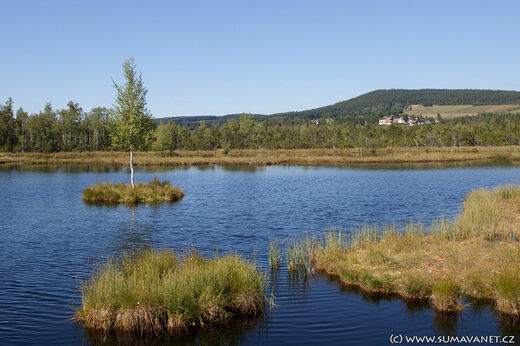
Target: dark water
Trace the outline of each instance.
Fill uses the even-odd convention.
[[[266,266],[269,239],[282,240],[308,232],[320,233],[327,228],[344,228],[369,222],[374,223],[395,222],[402,225],[412,218],[427,223],[439,216],[453,217],[461,208],[463,197],[468,191],[480,187],[520,182],[520,169],[511,167],[489,167],[436,169],[356,169],[329,167],[276,167],[262,168],[196,168],[153,171],[137,170],[137,180],[149,181],[155,175],[161,179],[167,179],[186,190],[186,198],[173,205],[126,207],[103,207],[86,205],[81,199],[81,192],[86,186],[101,181],[127,181],[127,170],[73,168],[0,168],[0,344],[73,344],[102,342],[102,338],[87,333],[72,320],[74,306],[80,304],[79,288],[81,281],[89,277],[99,261],[127,250],[133,250],[150,245],[178,250],[193,246],[205,253],[235,251],[250,257],[256,253],[256,263]],[[359,294],[321,276],[305,282],[281,269],[272,279],[277,308],[258,321],[220,333],[202,333],[192,338],[180,340],[162,339],[148,341],[158,343],[325,344],[388,344],[390,334],[425,335],[499,335],[519,334],[518,328],[501,321],[486,307],[468,307],[456,317],[437,315],[430,309],[407,304],[398,299],[381,298]],[[108,339],[108,343],[129,342],[121,339]]]

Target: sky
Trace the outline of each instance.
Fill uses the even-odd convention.
[[[121,82],[123,60],[133,57],[148,90],[148,107],[154,117],[190,115],[220,115],[245,112],[266,114],[314,108],[345,100],[376,89],[403,88],[467,88],[520,90],[520,1],[304,1],[143,1],[54,1],[0,0],[0,103],[12,96],[16,108],[21,106],[30,113],[39,112],[48,101],[56,108],[64,108],[69,101],[78,102],[85,111],[97,106],[111,107],[116,95],[111,81]]]

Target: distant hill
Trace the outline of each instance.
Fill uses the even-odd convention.
[[[479,114],[492,113],[502,113],[509,112],[520,113],[520,104],[513,104],[507,105],[435,105],[431,106],[413,105],[404,110],[404,114],[414,117],[420,116],[434,118],[439,114],[441,115],[443,119],[449,119],[466,116],[474,116]]]
[[[331,105],[308,110],[279,113],[268,115],[254,114],[255,120],[276,120],[281,121],[293,119],[301,119],[306,120],[324,118],[336,118],[340,117],[353,118],[360,116],[378,116],[394,114],[399,114],[411,105],[422,105],[426,107],[436,105],[513,105],[520,104],[520,92],[516,91],[467,89],[390,89],[386,90],[377,90]],[[218,116],[172,117],[157,119],[157,123],[172,121],[181,124],[194,124],[204,120],[210,123],[223,123],[231,118],[239,118],[240,114],[232,114],[223,116]]]

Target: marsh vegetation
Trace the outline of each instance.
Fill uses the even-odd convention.
[[[390,148],[368,149],[364,148],[336,149],[253,150],[182,151],[162,152],[135,152],[133,156],[133,166],[144,167],[164,166],[168,167],[183,166],[228,165],[264,166],[273,165],[349,165],[410,164],[414,165],[427,164],[444,164],[448,163],[459,164],[487,163],[497,161],[515,164],[520,162],[520,148],[516,146],[506,146],[502,147],[462,147],[402,148]],[[67,165],[117,167],[123,167],[128,166],[128,153],[122,152],[62,152],[60,153],[0,153],[0,165]]]
[[[144,203],[155,204],[163,202],[174,202],[180,200],[184,195],[183,190],[177,187],[172,185],[167,181],[160,181],[155,177],[150,183],[137,183],[133,188],[131,184],[118,183],[116,184],[105,182],[99,182],[98,184],[87,187],[82,193],[82,197],[85,202],[95,204],[135,204]]]
[[[490,302],[499,313],[517,318],[520,314],[520,269],[518,262],[520,251],[520,185],[500,186],[494,190],[482,189],[476,190],[467,195],[462,211],[454,221],[439,219],[427,228],[420,223],[410,223],[401,231],[396,225],[358,227],[350,231],[327,231],[321,239],[308,237],[290,241],[286,248],[288,269],[309,273],[311,263],[318,270],[338,278],[345,284],[358,286],[364,290],[385,294],[396,294],[408,299],[430,302],[437,311],[457,312],[463,309],[462,300]]]
[[[193,251],[177,256],[170,251],[148,249],[133,255],[125,254],[119,259],[111,259],[102,267],[92,279],[82,285],[82,306],[76,310],[76,319],[89,329],[104,331],[160,333],[182,334],[197,328],[208,328],[229,323],[237,318],[255,317],[264,310],[265,300],[265,290],[264,275],[258,271],[255,265],[236,255],[217,256],[212,259],[205,258]]]

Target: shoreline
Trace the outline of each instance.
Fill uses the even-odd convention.
[[[520,146],[509,146],[505,147],[453,147],[439,148],[435,147],[417,148],[341,149],[306,149],[252,150],[231,150],[227,153],[221,150],[211,151],[139,152],[134,154],[134,167],[175,167],[219,165],[224,166],[256,166],[289,165],[316,166],[322,165],[361,166],[387,165],[391,164],[400,165],[450,164],[472,164],[501,161],[508,164],[520,164]],[[14,165],[30,166],[49,165],[99,166],[108,167],[124,167],[128,165],[128,152],[59,152],[57,153],[0,153],[0,167]]]
[[[518,226],[520,217],[520,185],[505,185],[492,189],[479,189],[471,191],[465,198],[463,209],[453,222],[442,219],[436,220],[427,228],[420,223],[410,223],[400,231],[394,224],[378,227],[364,226],[350,231],[325,231],[323,238],[297,238],[286,246],[288,270],[302,272],[305,276],[316,271],[345,285],[369,294],[397,296],[407,301],[420,301],[428,304],[436,311],[454,313],[462,311],[464,307],[463,299],[472,302],[485,302],[502,315],[516,320],[520,320],[520,268],[516,259],[520,249]]]

